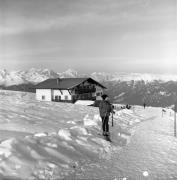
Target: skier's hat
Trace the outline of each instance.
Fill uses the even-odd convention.
[[[103,100],[107,99],[105,98],[109,96],[106,94],[104,94],[101,96]]]

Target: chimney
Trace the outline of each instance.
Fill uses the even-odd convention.
[[[57,78],[57,85],[59,85],[60,79],[61,78]]]

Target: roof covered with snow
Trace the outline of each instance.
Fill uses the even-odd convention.
[[[85,82],[86,82],[86,81],[99,86],[103,88],[107,88],[103,86],[103,85],[96,81],[91,78],[57,78],[55,79],[48,79],[40,83],[35,86],[36,89],[71,89]]]

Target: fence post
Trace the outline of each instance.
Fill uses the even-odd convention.
[[[112,113],[112,128],[113,126],[113,111]]]
[[[176,114],[177,108],[177,104],[175,102],[174,111],[174,135],[176,138]]]

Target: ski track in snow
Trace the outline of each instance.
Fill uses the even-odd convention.
[[[86,106],[69,104],[70,103],[43,102],[35,101],[35,94],[23,92],[4,91],[0,90],[0,97],[1,100],[0,109],[0,173],[2,177],[12,177],[20,179],[53,179],[71,177],[79,168],[82,172],[82,167],[93,163],[97,164],[100,159],[110,159],[113,152],[117,152],[130,141],[130,134],[133,134],[133,126],[143,120],[143,115],[139,115],[133,110],[126,110],[116,111],[114,118],[114,127],[111,127],[111,122],[110,124],[112,143],[105,141],[103,137],[99,135],[101,132],[101,120],[99,116],[98,108]],[[125,133],[120,136],[121,132]]]

